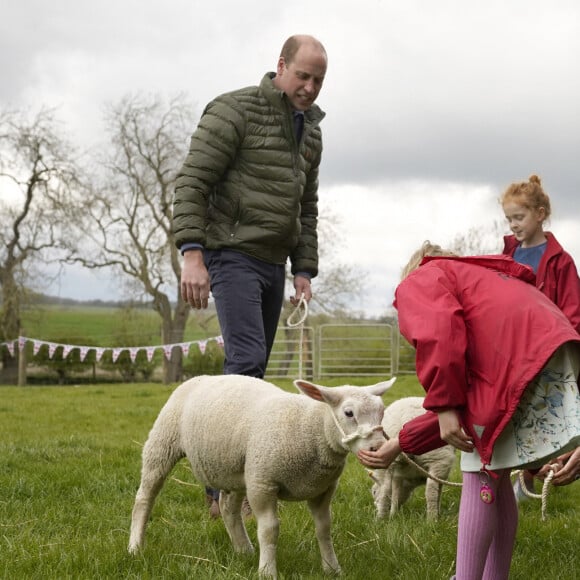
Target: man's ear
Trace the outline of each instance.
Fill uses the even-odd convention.
[[[278,76],[282,75],[286,67],[286,65],[285,58],[281,56],[278,61],[277,67],[277,71],[276,71]]]

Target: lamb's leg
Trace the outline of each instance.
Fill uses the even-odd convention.
[[[334,550],[331,534],[331,515],[330,504],[336,488],[336,483],[319,497],[308,500],[307,504],[312,514],[314,520],[316,535],[318,542],[321,555],[323,568],[326,573],[340,574],[341,570],[337,557]]]
[[[392,487],[390,517],[394,516],[399,510],[404,503],[408,500],[415,486],[410,484],[403,477],[393,477],[392,483]]]
[[[220,510],[223,521],[235,551],[240,552],[253,552],[254,550],[246,530],[241,513],[241,508],[244,496],[246,495],[242,492],[226,492],[222,490],[220,493]]]
[[[257,533],[259,548],[259,573],[261,577],[268,578],[277,578],[276,552],[279,533],[279,519],[277,513],[277,497],[276,490],[272,490],[266,491],[263,487],[258,491],[256,488],[248,486],[246,492],[249,503],[257,523]]]
[[[440,509],[442,485],[433,480],[428,477],[426,485],[425,494],[426,499],[427,519],[434,520],[438,519],[440,513]]]
[[[146,526],[156,498],[164,483],[167,476],[179,459],[185,455],[175,444],[175,438],[170,437],[160,429],[153,429],[143,449],[142,470],[140,486],[137,492],[132,514],[130,537],[128,548],[130,553],[135,553],[143,546]]]
[[[377,519],[384,519],[390,511],[391,505],[392,475],[392,471],[388,470],[382,476],[382,481],[380,475],[376,491],[375,503],[377,511],[376,515]]]

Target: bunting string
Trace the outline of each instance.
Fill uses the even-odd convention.
[[[64,360],[74,349],[79,349],[81,361],[84,361],[87,355],[91,350],[95,350],[97,363],[100,361],[105,352],[111,351],[114,363],[123,351],[128,351],[132,362],[134,362],[139,351],[145,351],[148,361],[151,361],[156,350],[162,350],[167,360],[170,360],[173,348],[180,348],[184,356],[187,356],[192,345],[197,345],[201,353],[204,354],[208,343],[214,340],[219,347],[223,348],[223,340],[222,335],[201,340],[175,343],[171,344],[122,347],[103,347],[57,343],[38,339],[21,336],[11,341],[0,342],[0,348],[6,347],[10,355],[14,358],[16,346],[20,352],[24,349],[27,343],[33,343],[33,355],[37,355],[40,349],[44,346],[48,347],[49,360],[53,358],[55,352],[59,347],[63,347],[62,356]]]

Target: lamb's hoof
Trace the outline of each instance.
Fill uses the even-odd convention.
[[[232,539],[232,546],[235,553],[242,554],[254,554],[256,550],[250,540],[247,537],[242,539],[235,542]]]
[[[128,553],[131,555],[137,555],[140,550],[140,546],[138,545],[133,544],[129,544],[128,549]]]
[[[338,577],[342,575],[342,571],[341,567],[337,563],[336,567],[324,566],[323,564],[323,570],[325,574],[325,575],[333,577]]]

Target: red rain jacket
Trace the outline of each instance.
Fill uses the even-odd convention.
[[[576,330],[580,333],[580,279],[573,259],[562,247],[552,233],[546,231],[547,245],[546,250],[540,261],[536,275],[536,286],[564,312]],[[503,253],[513,257],[515,251],[519,244],[514,235],[504,236],[504,248]]]
[[[416,367],[418,378],[426,392],[424,407],[433,412],[453,408],[458,410],[463,428],[472,438],[485,466],[490,463],[494,443],[512,416],[527,385],[544,366],[558,347],[569,341],[577,342],[580,350],[580,337],[561,310],[534,286],[535,277],[531,269],[505,255],[468,257],[430,257],[423,260],[420,267],[409,275],[396,289],[394,305],[398,309],[400,331],[416,350]],[[445,443],[440,439],[437,415],[428,412],[406,424],[398,437],[403,451],[418,454],[434,449]]]

